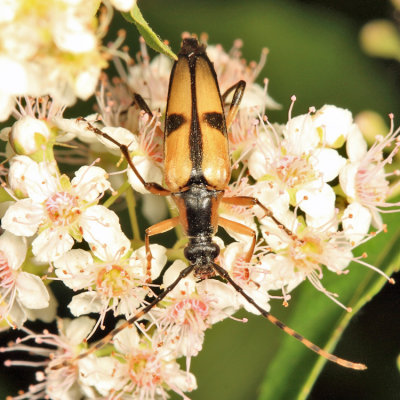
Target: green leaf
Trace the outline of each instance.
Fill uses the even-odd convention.
[[[292,299],[294,309],[287,324],[296,330],[314,343],[324,347],[326,351],[332,353],[342,334],[351,319],[357,311],[377,294],[387,281],[384,277],[373,271],[366,271],[364,266],[353,263],[350,267],[350,273],[345,276],[331,276],[322,282],[328,290],[340,293],[340,301],[353,308],[352,312],[348,313],[339,307],[310,285],[301,292],[299,298]],[[327,360],[316,355],[287,334],[267,369],[261,389],[259,400],[307,399],[315,382]],[[366,261],[375,266],[389,275],[399,269],[400,261],[400,255],[398,251],[400,244],[400,232],[396,231],[390,238],[390,234],[380,234],[359,249],[361,255],[365,250],[370,256]],[[393,228],[399,225],[400,215],[392,215],[388,224]],[[354,360],[344,354],[334,354],[355,362],[361,362],[364,360]]]
[[[136,3],[130,12],[121,13],[127,21],[135,24],[140,34],[148,45],[150,47],[156,51],[166,55],[172,59],[177,60],[176,54],[171,50],[169,46],[164,43],[161,39],[151,28],[144,18]]]

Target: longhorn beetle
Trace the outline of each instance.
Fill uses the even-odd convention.
[[[313,351],[331,361],[348,368],[362,370],[366,368],[365,364],[351,362],[333,355],[320,348],[286,325],[258,305],[230,276],[227,271],[215,262],[220,252],[218,245],[212,240],[219,226],[247,235],[251,238],[251,245],[244,258],[245,262],[250,262],[256,243],[256,233],[250,228],[240,223],[229,220],[217,215],[220,202],[249,207],[258,206],[282,229],[291,236],[295,236],[292,232],[280,224],[271,211],[255,198],[246,196],[224,197],[231,174],[227,131],[234,119],[245,90],[245,82],[241,81],[227,90],[221,97],[216,75],[212,64],[206,54],[204,45],[199,44],[196,38],[185,38],[182,43],[181,50],[171,72],[165,120],[164,147],[165,188],[154,182],[145,182],[132,161],[127,146],[119,143],[109,135],[89,124],[87,128],[104,137],[119,147],[136,176],[149,192],[162,196],[172,196],[180,215],[155,224],[146,229],[145,242],[147,266],[150,271],[152,257],[149,242],[150,236],[169,231],[180,223],[189,240],[183,252],[190,265],[182,270],[177,279],[167,287],[151,302],[140,310],[137,314],[115,329],[87,351],[75,358],[80,359],[97,350],[110,341],[115,335],[141,318],[167,296],[181,280],[192,272],[198,279],[207,279],[218,275],[226,281],[267,319],[272,323]],[[224,116],[223,101],[233,91],[233,97],[228,114]],[[141,97],[135,96],[135,100],[146,112],[151,113]]]

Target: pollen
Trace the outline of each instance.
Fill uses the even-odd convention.
[[[123,295],[127,291],[130,286],[129,280],[129,276],[124,268],[118,265],[113,265],[110,267],[106,267],[102,268],[98,274],[97,281],[97,289],[105,295],[109,297],[115,297]]]
[[[276,169],[277,174],[280,181],[284,183],[290,188],[295,188],[300,185],[304,184],[317,178],[315,171],[309,163],[307,157],[303,156],[285,155],[280,159]]]
[[[129,357],[129,374],[133,384],[143,388],[146,387],[151,387],[159,384],[162,382],[161,373],[161,365],[152,352],[141,351]]]
[[[294,240],[293,245],[290,249],[290,254],[298,270],[299,269],[303,269],[306,274],[316,269],[319,270],[320,259],[324,252],[324,246],[320,239],[312,236],[302,237],[302,240]]]
[[[183,324],[190,324],[193,320],[197,320],[199,317],[203,320],[206,319],[209,313],[209,309],[208,305],[199,299],[195,298],[184,298],[175,304],[171,313],[171,318],[176,321]]]
[[[67,192],[57,192],[46,200],[45,205],[46,212],[49,218],[55,225],[60,226],[68,226],[72,224],[76,219],[80,213],[78,206],[77,198],[71,194]]]

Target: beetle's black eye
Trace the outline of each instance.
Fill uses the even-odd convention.
[[[166,134],[168,135],[179,128],[185,121],[185,119],[183,115],[179,114],[170,114],[172,115],[168,115],[166,123]]]
[[[222,113],[214,112],[204,113],[204,119],[211,127],[220,131],[223,132],[224,125],[224,121]]]

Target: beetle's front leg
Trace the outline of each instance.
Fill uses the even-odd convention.
[[[146,272],[147,278],[146,282],[149,283],[151,282],[151,264],[152,256],[150,246],[150,236],[163,233],[168,231],[172,229],[178,225],[179,221],[179,217],[173,217],[175,218],[168,219],[155,224],[151,226],[145,230],[145,243],[146,257],[147,265]]]
[[[227,89],[222,96],[222,100],[224,104],[228,95],[234,90],[234,92],[229,111],[226,117],[226,125],[228,130],[233,122],[239,108],[239,106],[243,97],[246,85],[245,81],[241,80],[234,85]]]
[[[108,134],[104,132],[97,128],[83,118],[81,117],[77,119],[86,123],[88,129],[98,135],[103,137],[120,148],[121,152],[127,161],[132,170],[135,174],[146,190],[153,194],[164,196],[168,196],[171,192],[155,182],[146,182],[141,175],[135,166],[133,162],[129,153],[128,146],[120,143]]]
[[[237,233],[246,235],[252,237],[252,242],[250,247],[245,256],[244,261],[249,264],[253,255],[256,243],[256,232],[249,227],[240,223],[221,217],[219,217],[218,221],[218,225],[222,227],[226,230],[230,229],[231,230]]]

